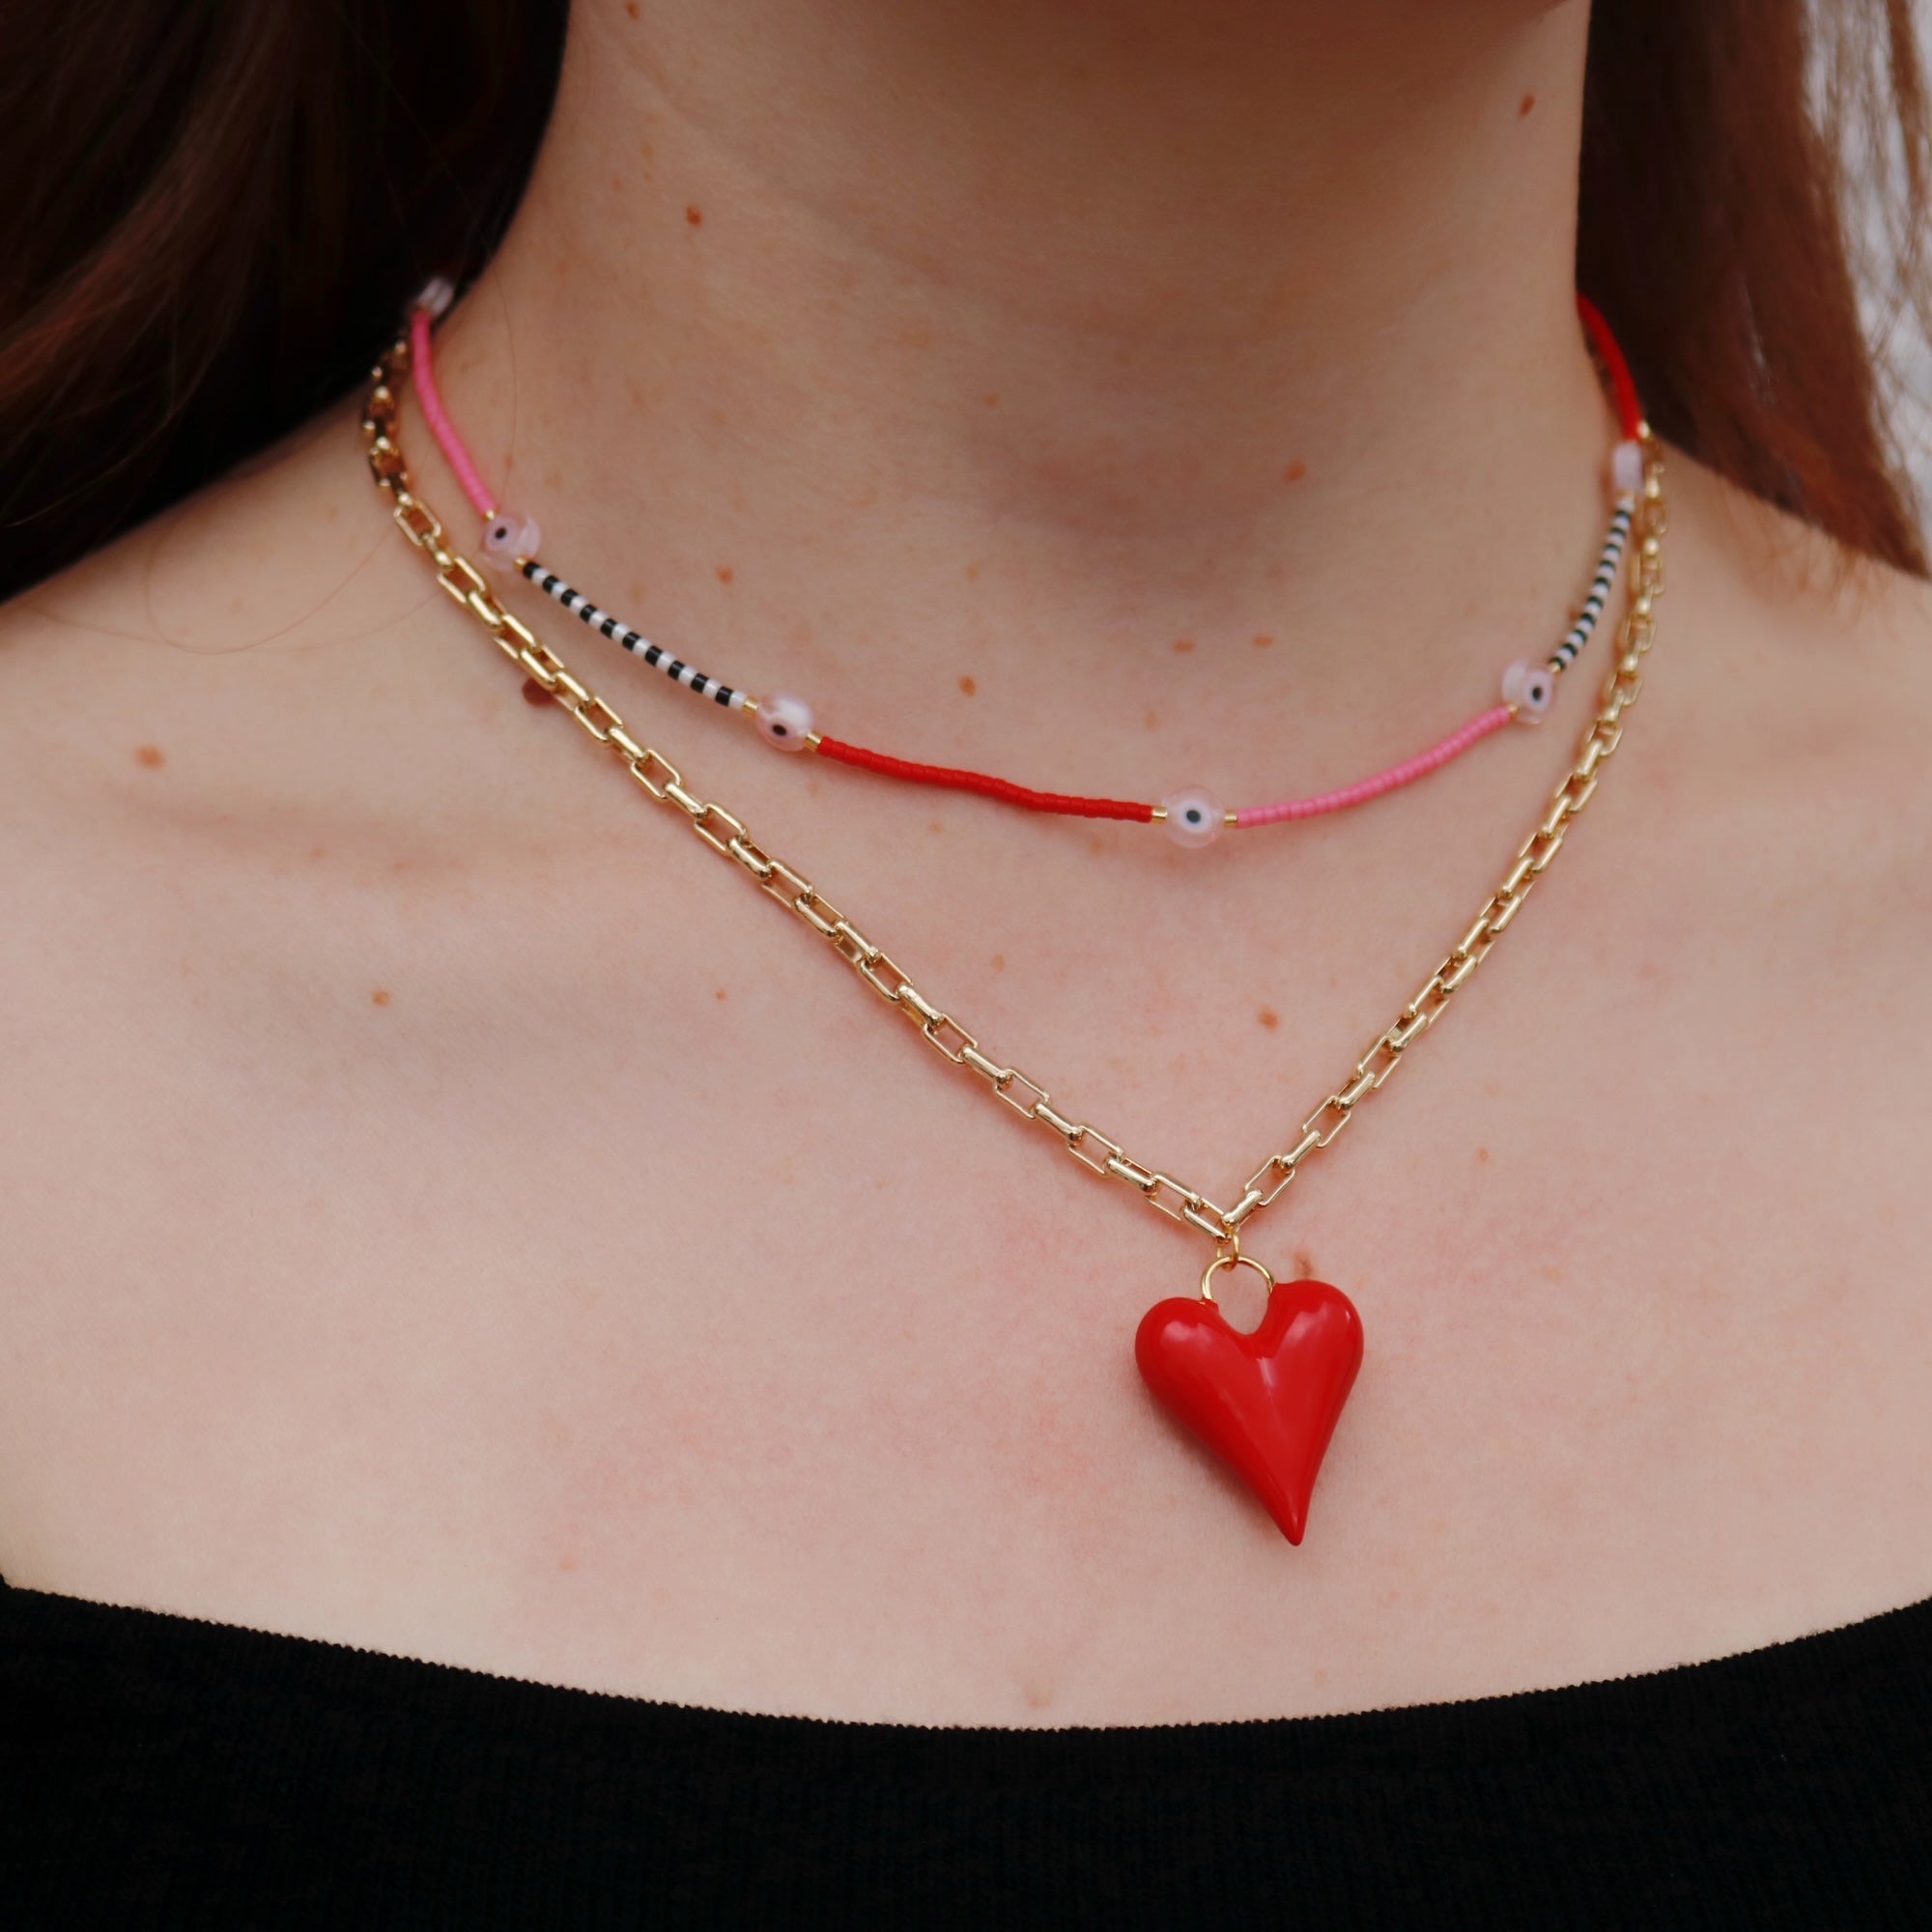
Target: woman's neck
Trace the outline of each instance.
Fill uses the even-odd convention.
[[[1070,0],[842,0],[805,9],[774,0],[578,0],[555,121],[511,238],[448,329],[444,388],[505,501],[539,518],[557,567],[679,651],[753,688],[801,688],[851,736],[881,735],[888,712],[972,682],[1037,719],[1077,704],[1093,731],[1139,730],[1166,705],[1179,734],[1211,745],[1264,705],[1277,779],[1284,746],[1315,784],[1396,743],[1390,714],[1409,686],[1414,725],[1450,723],[1490,696],[1504,662],[1554,641],[1594,559],[1612,429],[1573,309],[1576,169],[1587,7],[1514,0],[1121,0],[1101,10]],[[993,729],[985,707],[952,714],[976,751],[1021,744],[1018,718]]]

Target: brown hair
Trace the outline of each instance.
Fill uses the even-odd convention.
[[[526,179],[554,91],[566,0],[114,0],[13,4],[0,82],[0,585],[5,596],[124,530],[284,433],[349,386],[387,337],[404,300],[433,271],[477,269],[499,240]],[[1591,24],[1581,175],[1578,283],[1615,323],[1660,432],[1753,493],[1796,511],[1851,549],[1924,574],[1928,561],[1906,470],[1888,430],[1887,366],[1872,339],[1902,306],[1932,323],[1921,245],[1932,191],[1926,79],[1907,0],[1597,0]],[[1873,323],[1861,317],[1852,214],[1868,187],[1883,219]]]

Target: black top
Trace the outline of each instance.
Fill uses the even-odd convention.
[[[1021,1730],[834,1722],[683,1707],[533,1683],[300,1638],[17,1589],[0,1583],[0,1921],[11,1927],[487,1927],[1038,1925],[1543,1927],[1932,1928],[1932,1601],[1722,1660],[1573,1687],[1340,1716],[1169,1726]]]

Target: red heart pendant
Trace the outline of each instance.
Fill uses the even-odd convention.
[[[1159,1403],[1219,1456],[1254,1490],[1292,1546],[1301,1543],[1313,1484],[1363,1357],[1363,1328],[1356,1308],[1339,1289],[1311,1279],[1280,1284],[1247,1257],[1226,1256],[1209,1265],[1201,1297],[1173,1297],[1151,1308],[1138,1327],[1134,1353],[1143,1378]],[[1244,1334],[1230,1324],[1206,1290],[1213,1269],[1239,1261],[1269,1279],[1267,1310],[1258,1329]]]

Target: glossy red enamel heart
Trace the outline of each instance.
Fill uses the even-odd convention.
[[[1220,1457],[1255,1491],[1292,1546],[1302,1541],[1310,1495],[1332,1434],[1362,1361],[1364,1333],[1356,1308],[1341,1291],[1323,1282],[1300,1280],[1274,1285],[1263,1321],[1251,1334],[1233,1328],[1214,1303],[1195,1296],[1166,1299],[1148,1311],[1136,1334],[1135,1354],[1142,1376],[1160,1404]]]

